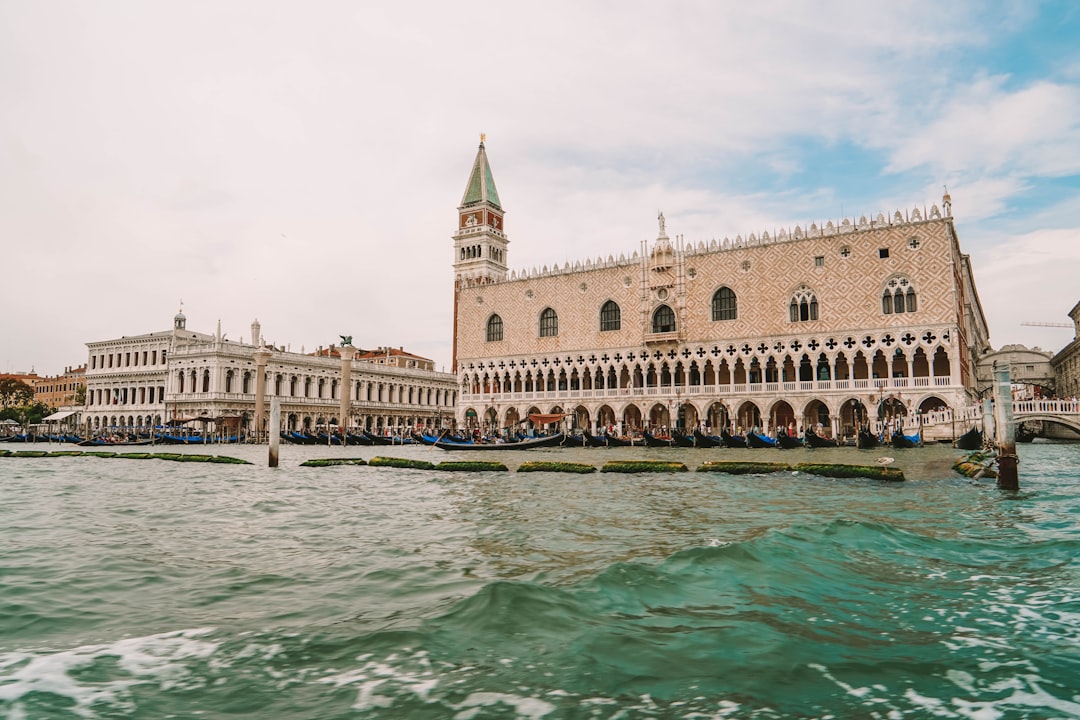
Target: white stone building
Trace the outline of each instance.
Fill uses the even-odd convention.
[[[89,356],[86,373],[87,397],[83,420],[84,432],[91,434],[109,429],[160,427],[178,419],[204,418],[217,431],[239,427],[250,433],[254,428],[257,379],[261,366],[265,380],[265,407],[275,395],[281,402],[282,430],[300,430],[337,425],[341,401],[342,360],[337,352],[299,353],[263,345],[258,321],[252,324],[251,343],[226,340],[219,331],[209,334],[188,330],[184,314],[176,314],[172,330],[88,343]],[[439,424],[453,419],[457,390],[454,375],[429,369],[432,362],[418,357],[419,362],[386,365],[360,359],[352,360],[349,385],[350,429],[380,430]]]

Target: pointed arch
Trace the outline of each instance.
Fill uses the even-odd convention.
[[[539,320],[539,337],[553,337],[558,335],[558,317],[556,312],[552,307],[547,307],[541,312]]]

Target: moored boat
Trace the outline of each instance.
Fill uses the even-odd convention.
[[[774,439],[752,431],[747,433],[745,437],[747,446],[750,448],[768,448],[777,447],[777,441]]]
[[[797,436],[788,434],[785,430],[781,429],[777,435],[777,446],[782,449],[792,449],[804,446],[803,439]]]
[[[478,451],[501,450],[525,450],[535,448],[560,446],[565,438],[564,433],[558,433],[550,436],[534,438],[512,442],[472,443],[456,442],[443,439],[435,442],[433,446],[445,450],[461,450]]]
[[[746,448],[747,446],[746,438],[741,435],[732,435],[726,428],[721,431],[722,442],[726,448]]]
[[[693,435],[695,446],[699,448],[715,448],[723,445],[723,439],[719,436],[707,435],[698,429],[694,429]]]
[[[975,426],[971,426],[973,427],[955,440],[955,448],[966,450],[978,450],[982,448],[983,444],[982,432]]]
[[[857,438],[857,447],[861,449],[872,449],[878,447],[881,443],[879,437],[870,432],[866,428],[861,428],[858,433]]]
[[[920,434],[910,436],[904,434],[899,430],[895,430],[891,437],[891,445],[895,448],[911,448],[918,447],[921,443]]]
[[[809,426],[804,432],[804,442],[807,447],[836,447],[838,444],[835,439],[824,437],[815,433]]]
[[[669,437],[656,436],[646,430],[642,434],[647,447],[672,447],[674,444],[673,440]]]

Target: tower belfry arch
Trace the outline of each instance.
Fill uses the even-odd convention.
[[[456,283],[474,284],[505,280],[507,276],[507,248],[509,240],[505,233],[504,220],[505,212],[501,205],[486,151],[485,137],[482,133],[481,140],[458,212],[458,227],[453,237],[455,257],[454,262]]]

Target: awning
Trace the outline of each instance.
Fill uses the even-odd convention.
[[[541,414],[535,413],[528,415],[529,420],[538,424],[547,424],[557,422],[566,417],[565,413]]]
[[[60,411],[52,414],[42,419],[44,422],[57,421],[61,420],[77,413],[78,411],[73,410],[71,411]]]

